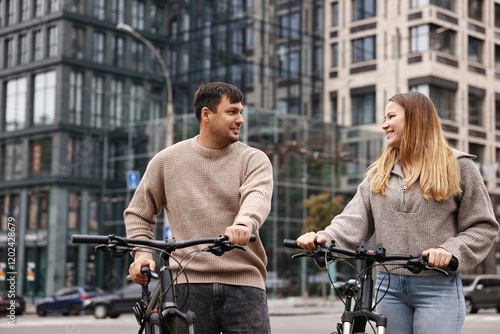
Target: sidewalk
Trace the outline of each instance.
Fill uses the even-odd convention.
[[[333,310],[343,310],[343,306],[341,301],[337,299],[333,299],[323,300],[322,298],[314,297],[307,298],[303,297],[287,297],[289,298],[268,299],[269,316],[285,316],[296,315],[319,314],[331,314]]]
[[[268,299],[268,307],[270,316],[285,316],[296,315],[319,314],[327,314],[332,313],[332,310],[343,310],[343,306],[341,300],[335,299],[323,300],[322,298],[314,297],[307,298],[303,297],[290,297],[286,298],[272,298]],[[34,304],[26,304],[25,314],[36,314],[36,309]]]

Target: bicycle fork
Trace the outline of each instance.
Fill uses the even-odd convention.
[[[363,284],[361,288],[361,298],[360,303],[356,306],[356,310],[352,311],[350,309],[352,296],[348,298],[346,309],[342,316],[342,334],[361,333],[365,333],[366,324],[368,321],[372,321],[376,323],[377,334],[386,334],[387,319],[385,316],[377,314],[372,311],[373,285],[372,270],[372,266],[374,263],[374,259],[365,259],[365,268],[367,268],[364,273],[362,278]]]

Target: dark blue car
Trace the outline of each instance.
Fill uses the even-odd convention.
[[[36,303],[36,311],[39,316],[44,316],[50,313],[61,313],[64,315],[77,315],[82,309],[82,305],[84,300],[103,295],[106,293],[100,288],[93,286],[72,286],[70,287],[65,287],[57,291],[54,296],[44,298]]]

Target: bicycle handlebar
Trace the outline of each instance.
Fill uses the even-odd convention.
[[[316,250],[312,253],[304,255],[313,257],[320,262],[324,262],[326,254],[326,260],[331,260],[338,259],[332,253],[340,254],[359,259],[373,258],[376,262],[404,261],[408,261],[406,265],[415,268],[434,270],[440,269],[436,267],[428,267],[428,258],[420,255],[398,255],[396,254],[386,255],[385,250],[382,246],[382,244],[374,245],[370,245],[363,242],[358,245],[357,251],[336,247],[333,241],[331,246],[327,246],[324,244],[318,244]],[[297,245],[296,240],[286,239],[282,242],[285,247],[302,249]],[[447,267],[452,271],[456,271],[459,263],[457,257],[453,256]],[[410,268],[406,268],[413,272]]]
[[[144,246],[161,250],[165,250],[168,252],[172,252],[178,249],[203,244],[213,244],[214,246],[208,250],[217,255],[221,255],[227,250],[234,248],[239,248],[245,251],[244,247],[237,245],[230,245],[229,240],[227,235],[221,235],[217,237],[205,238],[198,238],[179,241],[172,239],[157,240],[133,238],[125,238],[117,236],[113,234],[109,235],[84,235],[74,234],[72,237],[72,242],[76,244],[94,244],[105,245],[102,249],[115,255],[120,256],[138,246]],[[254,242],[257,238],[253,233],[250,238],[250,242]]]

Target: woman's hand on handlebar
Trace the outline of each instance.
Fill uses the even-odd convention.
[[[450,262],[452,258],[452,254],[443,248],[431,248],[424,251],[423,250],[422,256],[427,257],[428,257],[428,261],[427,261],[430,266],[438,267],[442,267],[443,268],[447,267]]]
[[[130,277],[134,283],[139,284],[147,284],[148,280],[147,276],[142,273],[141,272],[141,268],[146,266],[150,266],[151,271],[154,271],[156,265],[154,260],[150,258],[146,257],[141,257],[137,259],[130,265],[129,269],[129,273]]]
[[[297,239],[297,245],[302,248],[308,251],[308,252],[312,252],[316,247],[317,244],[322,244],[327,242],[326,238],[316,234],[315,232],[309,232],[304,234]]]

